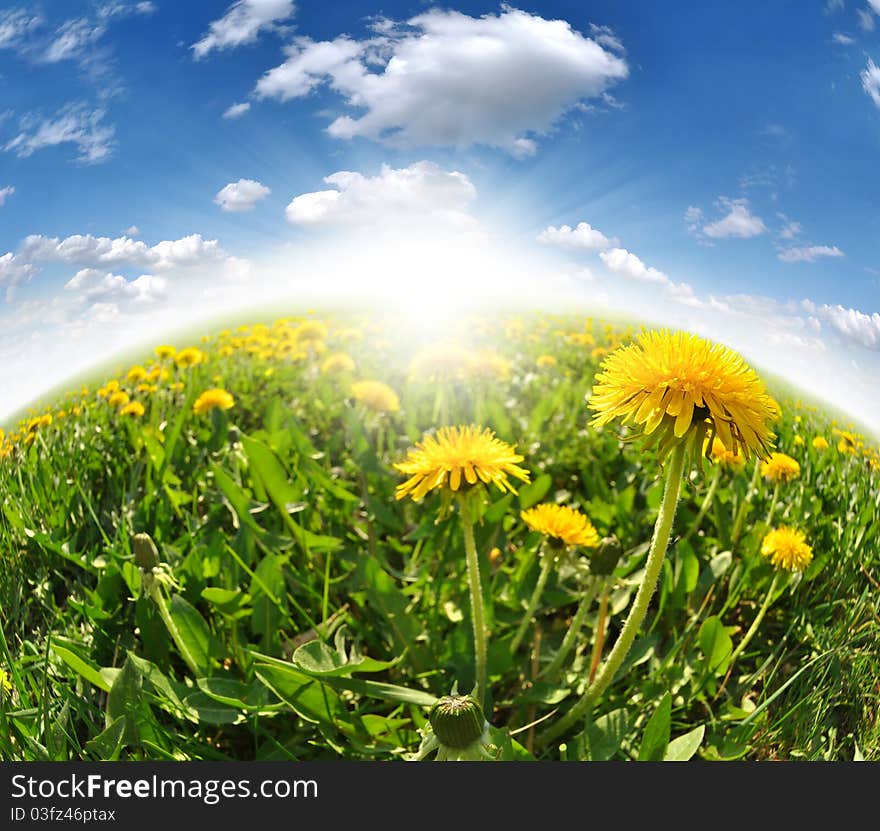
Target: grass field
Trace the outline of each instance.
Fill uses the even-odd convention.
[[[770,383],[780,407],[774,450],[798,462],[777,480],[757,460],[720,454],[687,463],[668,551],[636,639],[600,695],[578,707],[601,672],[639,592],[664,492],[665,462],[629,427],[591,425],[590,395],[600,363],[638,332],[581,316],[531,315],[465,321],[449,341],[420,342],[388,319],[307,315],[241,326],[163,347],[9,425],[0,445],[0,756],[6,760],[139,759],[431,759],[430,708],[451,691],[471,692],[479,676],[479,632],[486,633],[483,756],[503,759],[880,760],[880,556],[878,552],[880,461],[875,441]],[[486,484],[431,490],[418,502],[396,490],[408,479],[398,466],[429,431],[448,425],[479,425],[516,450],[526,477],[509,479],[514,492]],[[524,521],[523,512],[549,503],[575,509],[595,533],[591,542],[566,546]],[[761,551],[766,534],[781,526],[802,532],[812,555],[796,569],[779,568]],[[467,528],[472,519],[482,602],[476,607]]]

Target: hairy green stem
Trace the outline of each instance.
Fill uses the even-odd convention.
[[[745,510],[751,499],[757,487],[757,483],[759,478],[761,462],[760,458],[756,458],[755,465],[751,481],[738,507],[731,535],[731,546],[735,545],[739,538],[742,528],[742,524],[745,514]]]
[[[561,669],[575,644],[591,607],[598,589],[603,582],[604,578],[597,578],[593,577],[583,594],[575,614],[564,637],[559,649],[550,664],[541,672],[540,677],[545,678],[552,681]]]
[[[655,590],[669,541],[681,486],[686,447],[684,442],[679,442],[669,456],[667,476],[663,496],[647,558],[644,575],[623,627],[612,649],[599,671],[593,684],[589,686],[581,698],[561,719],[546,730],[539,738],[539,744],[543,746],[563,734],[589,712],[596,701],[606,691],[627,655],[646,615],[650,600]]]
[[[473,520],[467,496],[459,501],[466,556],[475,650],[476,684],[475,697],[483,706],[487,689],[487,644],[483,600],[478,558],[474,537]]]
[[[540,555],[541,565],[538,578],[530,599],[524,616],[510,646],[511,655],[516,653],[534,617],[537,607],[555,561],[555,557],[552,553],[548,553],[543,547]]]
[[[777,480],[775,484],[766,520],[768,528],[770,527],[776,510],[780,488],[780,484]]]

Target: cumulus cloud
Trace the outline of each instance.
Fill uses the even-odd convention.
[[[678,302],[688,305],[698,306],[702,304],[691,286],[686,283],[676,283],[664,273],[655,268],[646,265],[639,257],[623,248],[616,247],[606,251],[600,251],[599,257],[610,271],[621,276],[634,280],[653,284],[663,289],[669,297]]]
[[[225,110],[222,117],[226,119],[235,119],[240,117],[246,113],[251,107],[250,102],[242,102],[238,103],[234,103]]]
[[[5,287],[6,297],[7,302],[12,302],[17,286],[31,278],[36,272],[36,267],[18,257],[10,251],[0,257],[0,287]]]
[[[229,259],[229,255],[220,246],[218,240],[204,240],[200,234],[192,234],[176,240],[164,240],[152,246],[126,236],[115,238],[88,235],[72,235],[63,239],[38,235],[31,235],[25,238],[21,246],[20,257],[27,262],[58,262],[97,268],[104,266],[144,268],[167,270],[213,264]]]
[[[629,70],[624,58],[560,20],[549,20],[504,5],[502,12],[475,18],[459,12],[433,9],[402,23],[383,20],[375,36],[360,41],[344,36],[323,43],[300,37],[289,47],[287,61],[265,73],[256,86],[255,95],[285,101],[305,96],[325,83],[358,112],[340,116],[329,125],[328,132],[339,139],[364,137],[402,147],[427,145],[461,147],[479,144],[503,148],[516,158],[533,154],[537,146],[535,137],[547,134],[566,113],[580,107],[585,99],[601,97],[610,86],[627,78]],[[611,34],[603,33],[607,45]]]
[[[574,229],[568,225],[563,225],[559,227],[549,226],[540,233],[537,238],[540,242],[571,249],[590,251],[602,251],[619,244],[619,240],[615,238],[609,238],[586,222],[581,221]]]
[[[278,24],[292,17],[295,12],[294,0],[238,0],[227,8],[226,13],[220,18],[210,23],[208,31],[201,39],[191,46],[196,60],[201,59],[214,49],[225,49],[255,42],[260,32],[276,28]]]
[[[6,186],[0,189],[0,207],[2,207],[10,196],[14,194],[15,190],[14,186]]]
[[[829,257],[836,258],[845,256],[844,252],[836,246],[817,245],[786,248],[779,252],[777,256],[780,261],[788,263],[803,262],[815,262],[818,258]]]
[[[869,59],[866,69],[861,72],[860,75],[863,89],[876,106],[880,107],[880,67],[874,64],[873,60]]]
[[[258,181],[242,178],[236,182],[232,182],[223,187],[215,196],[214,203],[220,206],[223,211],[230,212],[242,212],[252,210],[257,202],[271,193],[270,189]]]
[[[293,224],[307,226],[338,225],[409,225],[414,223],[438,226],[466,228],[472,227],[475,221],[467,211],[478,192],[465,173],[445,171],[433,162],[421,161],[397,170],[385,164],[378,175],[369,177],[357,172],[339,171],[323,179],[334,188],[295,196],[286,209],[286,218]]]
[[[762,220],[750,212],[747,200],[743,198],[737,199],[730,199],[726,197],[720,197],[717,205],[727,212],[724,216],[713,222],[703,225],[699,230],[702,234],[713,239],[720,239],[733,237],[740,238],[749,238],[765,233],[767,229]]]
[[[133,280],[128,280],[123,276],[91,268],[79,270],[64,286],[65,290],[75,292],[85,303],[108,303],[126,300],[136,303],[152,303],[164,298],[168,287],[168,281],[165,277],[148,274],[142,275]]]
[[[830,324],[837,332],[871,350],[880,350],[880,314],[876,313],[868,314],[852,308],[846,308],[840,305],[822,305],[816,309],[816,314],[822,319]]]
[[[22,158],[29,157],[38,150],[63,144],[73,144],[78,151],[77,160],[85,164],[101,163],[110,157],[114,148],[115,127],[103,123],[106,112],[103,108],[90,109],[85,103],[74,103],[61,108],[54,117],[46,118],[31,114],[25,115],[20,121],[20,132],[3,146],[4,151],[12,151]]]

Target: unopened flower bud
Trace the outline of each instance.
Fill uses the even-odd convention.
[[[132,537],[132,546],[134,554],[135,563],[142,569],[149,571],[159,565],[160,560],[158,550],[154,542],[149,534],[141,532],[136,534]]]
[[[608,576],[612,574],[617,565],[622,554],[622,546],[615,535],[601,539],[599,546],[590,554],[590,569],[592,573],[601,576]]]
[[[486,725],[481,705],[472,696],[449,695],[441,698],[435,703],[429,714],[429,719],[435,735],[443,746],[460,749],[470,747],[482,736]]]

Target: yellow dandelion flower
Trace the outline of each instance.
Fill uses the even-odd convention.
[[[136,383],[145,380],[148,376],[147,370],[143,366],[135,365],[128,370],[127,379],[130,382]]]
[[[839,441],[837,447],[838,452],[845,454],[851,453],[855,453],[859,444],[857,436],[853,432],[835,429],[833,431],[835,435],[839,436]]]
[[[400,402],[397,393],[387,385],[380,381],[359,381],[352,385],[351,391],[354,398],[371,410],[378,412],[397,412],[400,408]]]
[[[516,464],[524,458],[515,452],[515,448],[497,438],[492,430],[474,425],[458,427],[442,427],[433,434],[426,434],[404,461],[393,466],[411,478],[396,488],[396,499],[402,499],[409,495],[416,501],[421,500],[429,491],[446,489],[455,492],[481,482],[494,485],[502,491],[516,492],[507,476],[512,476],[524,482],[529,482],[530,473]]]
[[[536,360],[536,365],[541,368],[549,368],[557,365],[557,359],[555,356],[547,354],[541,354]]]
[[[139,393],[146,394],[150,394],[154,393],[158,391],[158,386],[155,384],[146,383],[142,383],[138,385],[137,390]]]
[[[793,439],[793,444],[796,448],[798,446],[803,446],[805,442],[802,436],[798,434],[796,434]]]
[[[700,441],[705,433],[717,434],[726,448],[747,458],[752,453],[766,459],[773,436],[769,426],[779,415],[779,409],[758,377],[740,355],[725,347],[685,332],[664,331],[643,332],[635,343],[618,348],[604,360],[597,375],[589,405],[596,413],[592,423],[600,427],[617,417],[643,426],[645,436],[661,429],[661,456],[676,440],[684,440],[692,430]]]
[[[328,335],[328,331],[325,324],[316,320],[311,320],[302,322],[294,331],[294,337],[299,344],[303,345],[326,340]]]
[[[174,360],[178,367],[187,368],[202,363],[206,360],[206,355],[202,350],[197,347],[187,347],[176,354]]]
[[[717,436],[713,438],[709,455],[713,461],[725,467],[737,469],[744,466],[746,460],[742,453],[735,453],[725,447]]]
[[[173,359],[177,353],[177,349],[171,345],[160,345],[155,348],[154,353],[160,360],[164,360]]]
[[[355,362],[350,356],[344,353],[336,353],[326,358],[321,365],[321,371],[328,374],[349,373],[355,371]]]
[[[811,547],[806,543],[804,532],[782,526],[767,533],[763,539],[761,549],[762,555],[768,558],[773,566],[794,572],[803,571],[811,562],[813,555]]]
[[[828,449],[829,445],[828,441],[822,436],[816,436],[812,441],[812,447],[819,451],[824,451]]]
[[[125,416],[142,417],[145,412],[145,407],[140,401],[132,401],[124,405],[120,410],[120,415]]]
[[[604,358],[608,353],[608,349],[604,347],[598,346],[591,350],[591,358],[594,360],[600,360]]]
[[[782,453],[774,452],[761,465],[761,472],[764,477],[773,482],[788,482],[792,481],[800,476],[800,465],[794,458]]]
[[[543,503],[520,513],[522,520],[532,529],[548,536],[552,545],[575,545],[593,548],[599,545],[599,535],[587,516],[575,509],[562,505]]]
[[[124,391],[119,390],[108,397],[108,404],[112,407],[122,407],[128,404],[130,400],[129,395]]]
[[[198,396],[193,406],[193,410],[196,414],[200,415],[215,409],[227,410],[233,407],[235,402],[234,398],[227,390],[220,388],[213,388],[205,391]]]

